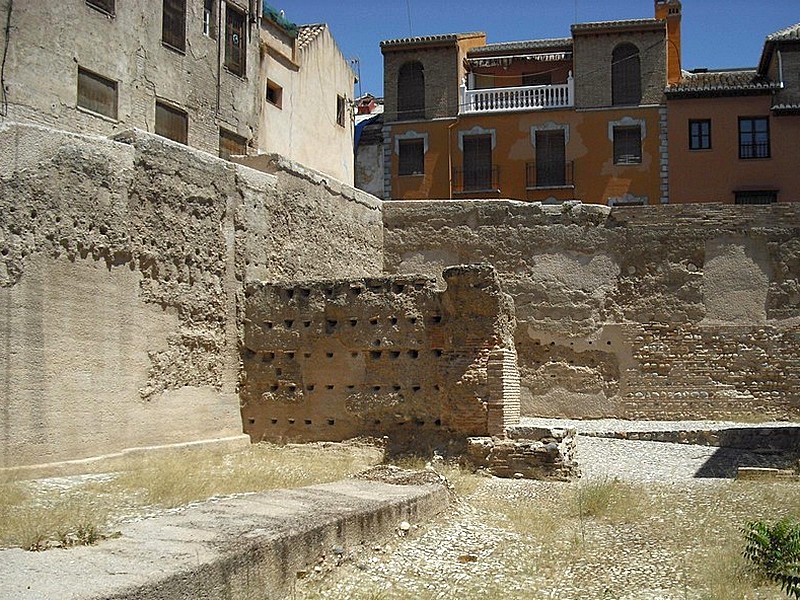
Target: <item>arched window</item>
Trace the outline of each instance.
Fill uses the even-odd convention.
[[[425,90],[423,65],[416,60],[402,65],[399,71],[397,85],[397,96],[398,120],[425,119]]]
[[[641,84],[641,75],[639,49],[635,45],[628,43],[618,45],[613,51],[611,72],[612,80],[612,105],[631,105],[640,104],[642,95]]]

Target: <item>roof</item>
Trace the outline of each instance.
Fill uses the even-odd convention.
[[[544,39],[495,43],[489,44],[469,50],[468,55],[470,56],[475,55],[500,54],[508,52],[537,51],[552,49],[562,49],[566,47],[572,47],[572,38],[553,38],[549,39]]]
[[[772,56],[774,48],[778,44],[789,42],[790,43],[800,41],[800,23],[797,23],[781,30],[774,32],[766,37],[758,68],[759,72],[766,73],[768,69]]]
[[[766,37],[766,41],[770,42],[781,41],[800,40],[800,23],[798,23],[773,33]]]
[[[647,19],[637,19],[609,21],[582,23],[572,24],[571,29],[572,33],[589,33],[602,31],[624,29],[622,30],[635,29],[652,29],[665,27],[665,21],[648,17]]]
[[[303,25],[298,28],[297,41],[297,48],[302,49],[319,36],[324,31],[328,28],[326,24],[311,24],[309,25]]]
[[[380,42],[380,47],[385,48],[395,46],[418,45],[434,45],[452,42],[454,43],[460,40],[478,37],[485,37],[485,32],[470,32],[466,33],[461,33],[445,34],[424,36],[401,38],[385,40]]]
[[[681,80],[677,83],[668,86],[666,92],[669,97],[678,98],[691,98],[713,96],[725,96],[748,95],[770,92],[780,87],[768,79],[763,77],[754,69],[731,69],[696,72],[683,72]]]

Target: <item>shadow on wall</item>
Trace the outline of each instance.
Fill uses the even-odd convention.
[[[700,468],[695,474],[695,478],[736,478],[739,467],[751,467],[781,469],[791,469],[797,467],[800,456],[800,427],[794,426],[785,427],[753,428],[735,428],[718,431],[718,450]]]

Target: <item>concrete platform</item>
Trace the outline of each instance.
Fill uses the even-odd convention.
[[[323,555],[348,553],[348,549],[392,533],[403,520],[412,523],[432,517],[446,508],[450,494],[442,485],[404,486],[359,480],[345,480],[334,483],[210,501],[186,508],[180,512],[128,524],[121,529],[122,536],[92,546],[35,553],[16,549],[0,550],[0,597],[21,600],[155,599],[164,600],[234,599],[238,600],[282,598],[291,593],[298,574]]]

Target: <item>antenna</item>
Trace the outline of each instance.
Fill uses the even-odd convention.
[[[409,29],[409,37],[413,37],[412,17],[411,10],[411,0],[406,0],[407,8],[408,19]]]
[[[579,22],[578,17],[578,0],[574,0],[574,14],[575,12],[574,19],[574,23],[578,23]]]
[[[360,58],[357,56],[355,56],[349,59],[352,68],[353,66],[356,71],[358,82],[358,86],[359,92],[358,97],[363,96],[362,87],[362,81],[360,67]]]

